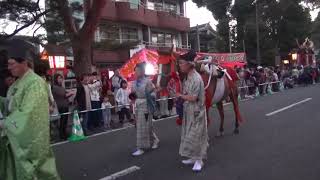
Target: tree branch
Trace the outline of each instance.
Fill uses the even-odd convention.
[[[74,19],[72,16],[72,12],[70,6],[69,8],[69,4],[67,0],[57,0],[58,5],[59,9],[59,13],[62,18],[64,22],[66,32],[70,35],[71,39],[73,39],[78,33],[78,31],[77,31]]]
[[[49,12],[51,10],[47,9],[49,10],[44,11],[41,13],[35,16],[34,16],[33,20],[32,20],[28,22],[22,26],[18,28],[17,28],[10,34],[0,35],[0,39],[6,39],[12,37],[18,33],[22,30],[30,26],[37,21],[43,16]]]
[[[39,27],[36,28],[33,33],[33,37],[35,37],[35,33],[42,27],[43,27],[43,23],[42,22],[39,26]]]
[[[106,1],[104,0],[94,0],[92,6],[88,9],[84,24],[82,28],[81,28],[79,32],[79,36],[83,39],[91,41],[93,39],[94,35],[96,29],[99,24],[102,14],[104,8],[106,4]]]

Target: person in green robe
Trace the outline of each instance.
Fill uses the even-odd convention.
[[[17,78],[16,82],[9,88],[6,98],[0,98],[0,110],[3,114],[3,118],[0,122],[0,180],[59,180],[60,178],[57,172],[55,160],[50,144],[49,133],[49,115],[48,90],[44,80],[33,72],[30,67],[28,62],[31,58],[31,51],[26,44],[26,49],[15,49],[9,46],[7,50],[9,55],[8,66],[9,71]]]

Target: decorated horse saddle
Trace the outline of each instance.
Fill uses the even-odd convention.
[[[224,68],[218,65],[210,64],[206,64],[201,67],[201,70],[204,71],[209,74],[213,76],[213,77],[217,77],[219,79],[223,78],[225,74],[229,79],[229,80],[233,80],[232,79],[228,74],[227,69]]]

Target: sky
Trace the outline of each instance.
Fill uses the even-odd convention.
[[[191,1],[193,0],[188,0],[187,4],[187,8],[186,13],[187,11],[187,17],[191,18],[190,19],[191,28],[193,26],[194,26],[210,22],[211,25],[215,30],[218,23],[213,17],[211,12],[206,8],[202,7],[203,8],[198,8],[196,4]],[[319,8],[318,10],[313,11],[312,10],[311,15],[313,21],[317,16],[319,12]]]
[[[3,30],[7,33],[11,33],[15,30],[16,24],[17,23],[11,22],[9,24],[9,22],[2,19],[0,19],[0,28],[1,32]],[[18,35],[25,35],[32,36],[34,31],[33,28],[36,29],[37,27],[30,26],[29,28],[26,28],[19,32]],[[45,0],[40,0],[40,7],[43,8],[45,7]],[[44,34],[45,32],[46,31],[42,28],[37,31],[37,34]]]
[[[191,18],[190,19],[190,23],[191,27],[198,25],[207,23],[209,22],[214,29],[218,23],[213,17],[211,12],[206,8],[204,7],[198,8],[196,4],[191,1],[193,0],[189,0],[186,5],[187,9],[186,10],[187,17]]]
[[[196,4],[191,1],[193,0],[188,0],[186,4],[187,9],[186,10],[187,17],[189,17],[191,26],[195,26],[198,24],[210,23],[213,28],[216,29],[216,26],[218,22],[214,19],[211,12],[206,8],[202,7],[203,8],[198,8]],[[31,27],[24,30],[19,33],[21,35],[31,35],[33,34],[32,25]],[[8,32],[12,32],[15,28],[15,23],[10,23],[6,26],[5,31]],[[319,10],[315,11],[314,10],[311,14],[313,20],[314,19],[317,17]],[[2,20],[0,20],[0,29],[3,29],[4,21]],[[38,34],[42,34],[46,32],[45,31],[44,29],[40,29],[38,32]],[[44,0],[39,1],[42,3],[42,7],[44,7]]]

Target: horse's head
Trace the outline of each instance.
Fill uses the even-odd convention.
[[[218,66],[216,64],[212,63],[213,61],[211,60],[213,60],[212,56],[204,56],[200,58],[196,61],[196,70],[203,76],[209,76],[211,72],[212,74],[212,69],[218,69]]]

